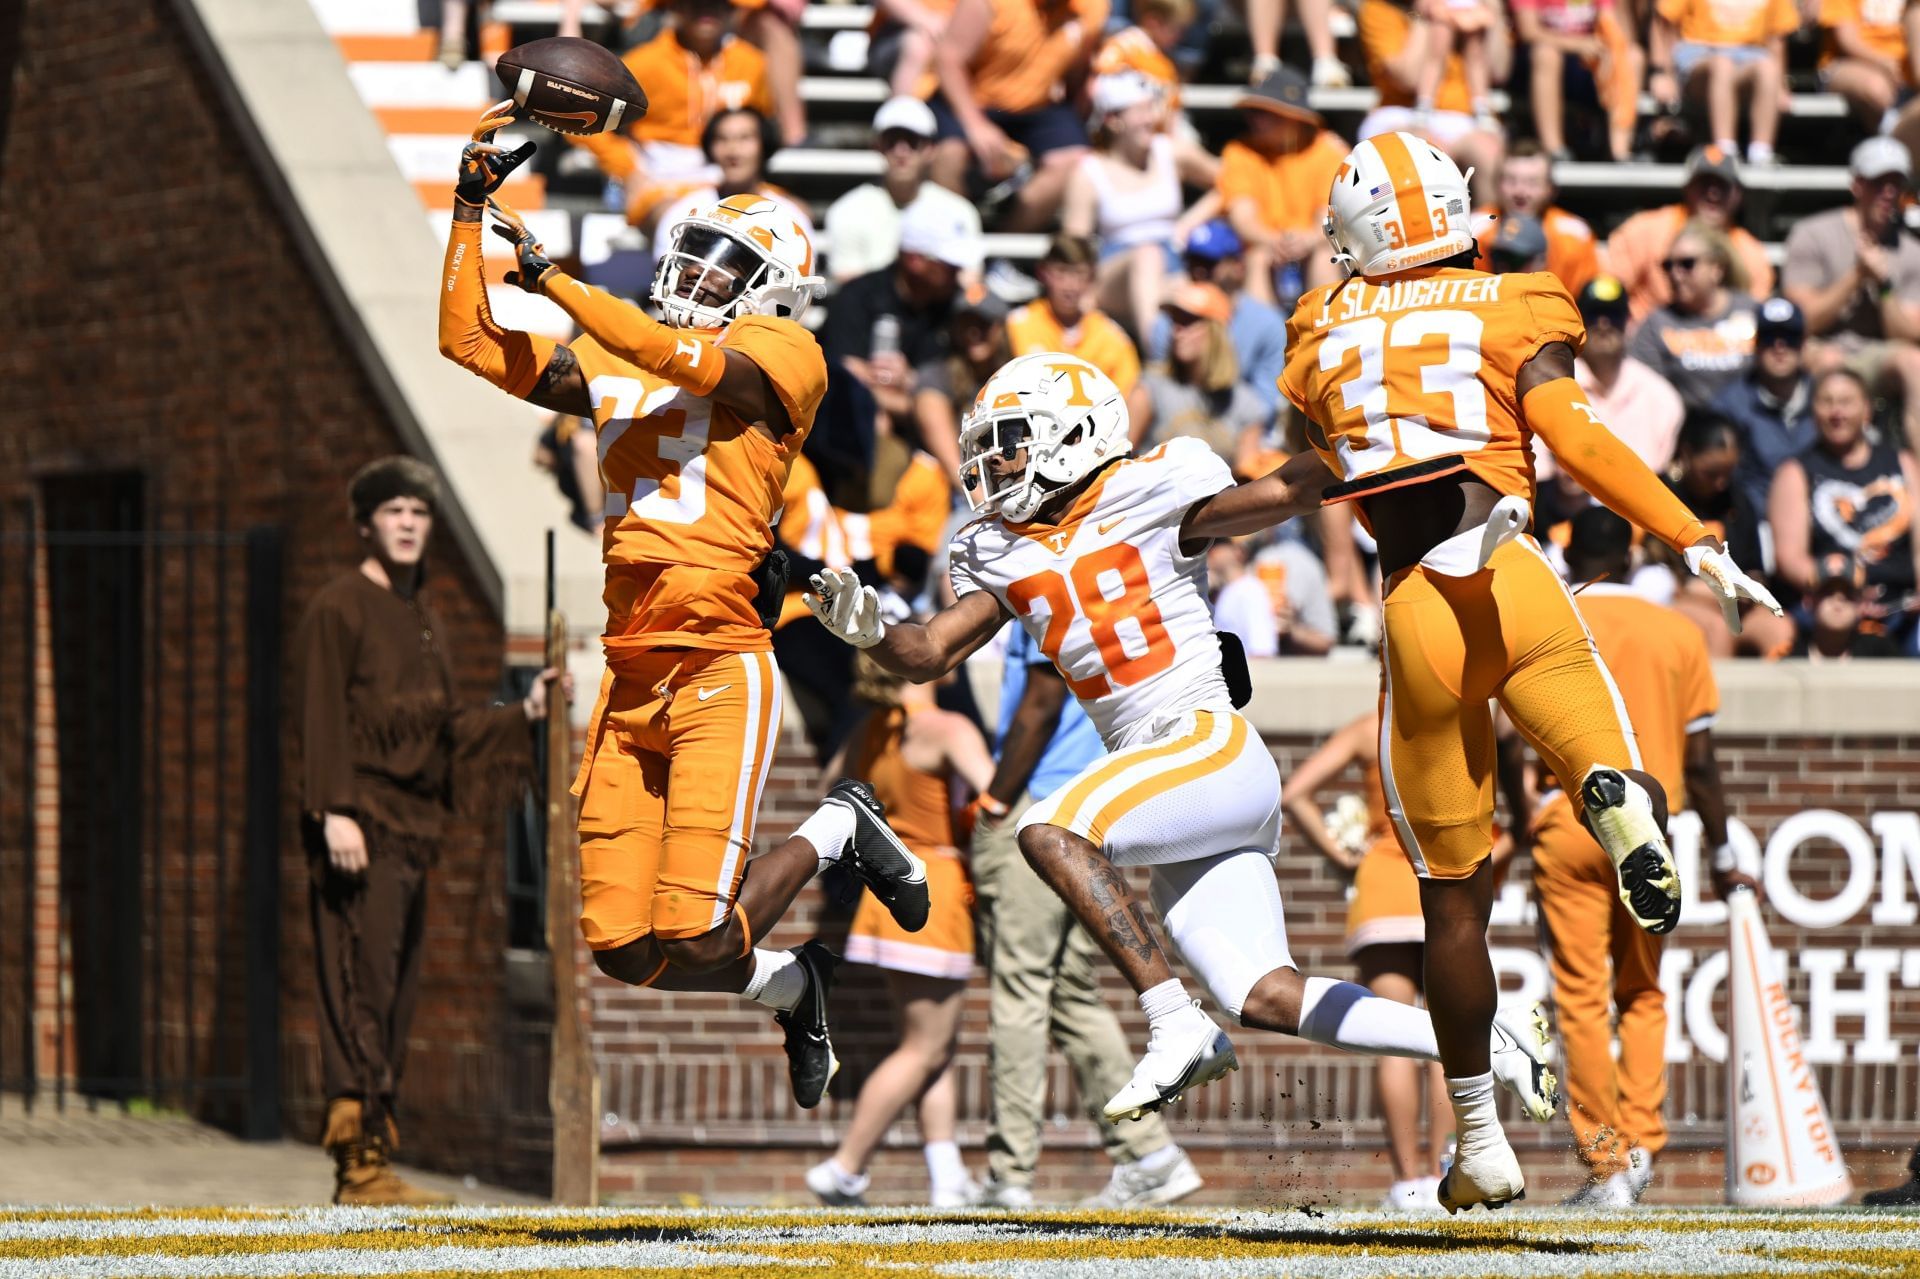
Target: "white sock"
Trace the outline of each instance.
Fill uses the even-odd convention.
[[[957,1144],[952,1140],[925,1143],[924,1154],[932,1186],[937,1190],[963,1187],[969,1178]]]
[[[1149,1021],[1150,1027],[1191,1010],[1193,1001],[1177,978],[1172,978],[1149,989],[1138,996],[1139,1005]]]
[[[1170,1143],[1165,1146],[1141,1156],[1136,1165],[1144,1171],[1156,1171],[1173,1163],[1183,1155],[1182,1149],[1175,1144]]]
[[[1737,158],[1740,153],[1737,142],[1731,139],[1715,140],[1714,144],[1729,157]]]
[[[780,1011],[790,1011],[796,1006],[806,987],[806,972],[793,952],[759,949],[753,950],[754,970],[741,994],[747,998]]]
[[[1748,158],[1750,163],[1765,163],[1773,157],[1774,149],[1772,145],[1763,142],[1755,141],[1748,144]]]
[[[855,1196],[864,1194],[870,1185],[870,1176],[851,1173],[838,1164],[837,1159],[830,1157],[825,1162],[825,1166],[833,1177],[837,1187],[843,1194]]]
[[[1469,1144],[1477,1134],[1490,1129],[1497,1133],[1501,1131],[1495,1100],[1495,1084],[1492,1072],[1467,1077],[1447,1077],[1446,1083],[1455,1115],[1458,1138],[1462,1145]]]
[[[793,837],[806,839],[814,848],[820,859],[821,867],[838,861],[855,834],[856,819],[849,806],[838,802],[824,803],[793,832]]]
[[[1375,995],[1358,984],[1319,977],[1305,978],[1297,1036],[1351,1052],[1437,1060],[1438,1052],[1430,1015],[1426,1010]]]

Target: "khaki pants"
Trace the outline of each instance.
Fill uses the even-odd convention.
[[[1638,1146],[1655,1155],[1665,1147],[1668,1134],[1662,1111],[1668,1089],[1664,1049],[1668,1019],[1659,977],[1663,939],[1638,928],[1617,898],[1617,875],[1603,850],[1580,824],[1564,794],[1542,809],[1535,819],[1534,878],[1536,897],[1548,937],[1559,1035],[1562,1041],[1567,1108],[1578,1152],[1596,1179],[1624,1170],[1629,1149]],[[1620,1056],[1614,1060],[1609,1011],[1616,1011]]]
[[[1004,820],[975,834],[971,853],[979,929],[990,982],[990,1037],[994,1124],[987,1141],[990,1174],[999,1184],[1031,1185],[1040,1151],[1049,1035],[1068,1058],[1084,1108],[1099,1128],[1107,1154],[1116,1162],[1132,1162],[1169,1144],[1170,1139],[1159,1115],[1114,1126],[1103,1121],[1102,1106],[1130,1078],[1135,1058],[1116,1017],[1097,991],[1099,949],[1055,893],[1032,871],[1017,847],[1017,819],[1031,801],[1023,795]]]

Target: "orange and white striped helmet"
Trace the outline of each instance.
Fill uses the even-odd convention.
[[[670,228],[668,249],[657,266],[651,295],[668,323],[677,327],[720,328],[739,315],[758,314],[799,320],[825,283],[813,273],[814,255],[809,235],[785,205],[761,195],[744,193],[730,196],[711,207],[688,214]]]
[[[1325,231],[1336,252],[1335,260],[1355,275],[1379,276],[1442,260],[1474,248],[1468,180],[1451,159],[1426,141],[1406,132],[1382,133],[1356,145],[1339,168],[1328,198]]]

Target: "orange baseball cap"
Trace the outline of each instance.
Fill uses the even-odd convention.
[[[1175,311],[1224,324],[1230,323],[1232,315],[1232,302],[1220,288],[1210,283],[1195,281],[1187,281],[1174,287],[1162,303],[1162,309]]]

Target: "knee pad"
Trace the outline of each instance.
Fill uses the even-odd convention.
[[[1154,867],[1151,897],[1177,950],[1217,1003],[1238,1021],[1253,987],[1274,969],[1295,966],[1288,946],[1283,910],[1270,854],[1245,850],[1196,861]]]

